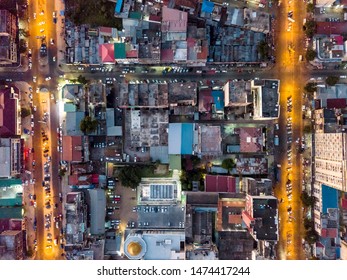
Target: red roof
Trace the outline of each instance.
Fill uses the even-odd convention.
[[[347,199],[343,198],[342,201],[342,208],[347,210]]]
[[[323,228],[321,231],[321,236],[325,238],[327,237],[332,238],[336,238],[338,233],[336,228]]]
[[[316,22],[316,33],[319,34],[323,34],[327,35],[338,34],[338,35],[344,33],[347,29],[347,22]]]
[[[161,61],[166,62],[172,62],[174,57],[174,53],[172,49],[162,49],[161,52]]]
[[[341,107],[341,109],[346,107],[346,99],[342,98],[338,98],[340,99],[327,99],[327,108],[332,109],[337,108],[335,109],[340,109]]]
[[[0,219],[0,233],[7,230],[22,230],[22,219]]]
[[[236,191],[236,182],[234,177],[232,176],[212,175],[206,175],[205,180],[205,191],[208,192],[226,192],[235,193]]]
[[[135,49],[135,50],[126,51],[126,57],[129,58],[138,58],[138,50]]]
[[[13,91],[18,94],[18,89],[14,87],[8,87],[6,88],[0,88],[0,136],[3,137],[8,137],[13,136],[17,134],[16,124],[17,108],[17,101],[15,98],[11,98],[11,91]]]
[[[240,151],[243,152],[251,152],[249,153],[260,152],[262,149],[262,131],[260,128],[252,127],[242,127],[244,128],[239,128],[240,142]]]
[[[80,136],[63,136],[63,148],[62,159],[68,161],[74,161],[78,162],[82,161],[82,137]]]
[[[212,94],[212,90],[210,89],[203,89],[199,91],[199,112],[210,112],[212,107],[211,104],[215,102],[214,101]]]
[[[115,62],[114,53],[114,44],[100,44],[99,47],[99,56],[100,56],[103,63],[113,63]]]

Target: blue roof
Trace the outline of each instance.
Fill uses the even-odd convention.
[[[214,100],[214,102],[216,106],[217,111],[218,111],[224,110],[224,92],[219,90],[213,90],[212,92],[212,96]]]
[[[323,214],[327,213],[327,209],[330,208],[338,208],[338,190],[335,189],[327,186],[326,185],[322,185],[322,210]]]
[[[117,3],[115,7],[115,13],[120,13],[121,11],[122,6],[123,2],[123,0],[117,0]]]
[[[206,1],[204,0],[202,4],[202,12],[208,13],[212,13],[214,8],[214,3],[209,1]]]
[[[189,123],[183,123],[182,125],[181,144],[182,142],[181,150],[181,154],[192,154],[193,150],[193,124]]]

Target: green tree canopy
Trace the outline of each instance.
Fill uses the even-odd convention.
[[[315,83],[310,82],[306,84],[304,88],[305,91],[309,93],[313,93],[315,92],[317,88],[317,84]]]
[[[230,158],[226,158],[228,159],[224,159],[222,162],[222,166],[221,164],[222,168],[223,168],[228,170],[228,174],[230,174],[230,172],[236,165],[234,159]]]
[[[95,131],[98,125],[98,121],[94,119],[94,121],[90,116],[86,116],[81,122],[80,124],[80,128],[83,133],[87,133],[87,134],[92,132]]]
[[[138,168],[131,166],[124,166],[126,167],[122,168],[118,176],[119,179],[124,187],[137,188],[141,181],[141,175],[139,172]]]
[[[317,55],[317,52],[312,49],[307,49],[305,56],[305,57],[307,61],[310,61],[314,60]]]
[[[24,118],[30,115],[31,114],[31,110],[30,108],[22,107],[21,110],[21,117]]]
[[[84,76],[80,75],[77,77],[77,82],[81,84],[85,84],[84,85],[88,83],[88,81]]]
[[[303,28],[305,32],[307,37],[312,38],[315,33],[316,28],[316,24],[314,20],[312,19],[308,20],[307,20],[304,26],[303,27]]]
[[[306,9],[307,13],[313,13],[314,11],[314,4],[310,2],[310,3],[307,4]]]
[[[329,76],[325,79],[327,80],[325,81],[327,85],[332,86],[333,86],[339,81],[339,77],[335,76]]]

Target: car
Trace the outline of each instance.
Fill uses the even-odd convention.
[[[35,76],[33,76],[33,82],[36,83],[37,79],[37,77]]]
[[[54,55],[52,59],[54,63],[55,61],[56,63],[56,57]]]
[[[42,33],[46,30],[42,29],[41,28],[40,33]]]
[[[51,77],[49,76],[44,79],[47,81],[51,80]]]
[[[50,40],[50,44],[53,45],[54,45],[54,39],[52,37]]]
[[[36,13],[33,13],[33,18],[36,19]]]
[[[37,107],[35,106],[33,106],[33,111],[36,112],[37,111]]]
[[[50,96],[53,101],[54,99],[54,94],[52,92]]]
[[[47,244],[46,249],[51,249],[52,247],[52,245],[48,245]]]
[[[36,161],[34,159],[32,162],[32,166],[35,166],[36,165]]]

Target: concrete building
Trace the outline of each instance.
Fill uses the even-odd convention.
[[[0,234],[0,259],[13,260],[23,260],[24,255],[23,252],[23,232],[20,230],[8,230],[1,233]]]
[[[19,98],[19,89],[13,86],[0,86],[0,137],[9,137],[17,135],[21,135],[21,122]]]
[[[315,133],[315,155],[314,159],[315,163],[315,180],[320,184],[324,184],[340,191],[347,192],[347,168],[346,170],[347,162],[347,135],[344,133]]]
[[[141,260],[139,259],[148,260],[185,260],[185,251],[184,247],[185,239],[184,232],[181,230],[174,231],[156,230],[157,231],[152,231],[132,232],[127,236],[124,242],[124,253],[126,257],[132,260]]]
[[[93,235],[103,235],[105,232],[105,226],[106,204],[106,200],[105,191],[102,189],[90,189],[88,190],[90,201],[90,233]]]
[[[65,206],[66,230],[65,236],[66,240],[65,249],[67,251],[73,250],[77,248],[81,249],[85,243],[86,239],[87,229],[87,206],[85,202],[84,195],[82,192],[71,192],[67,193]]]
[[[18,62],[18,53],[17,34],[18,28],[17,19],[16,15],[12,13],[7,10],[0,10],[0,65],[10,65]]]
[[[272,186],[272,181],[269,179],[264,178],[262,179],[256,179],[249,177],[243,177],[241,183],[241,191],[253,196],[267,195],[265,196],[271,195],[273,191]]]
[[[279,90],[280,86],[280,80],[252,80],[252,90],[254,109],[254,119],[264,120],[277,119],[280,113],[280,108],[279,104],[280,94]]]
[[[245,209],[242,213],[242,219],[251,234],[256,241],[261,240],[269,241],[273,241],[277,242],[279,237],[278,220],[278,202],[276,197],[272,196],[256,196],[246,195],[246,204]]]
[[[21,173],[21,166],[22,168],[21,162],[22,158],[21,139],[19,138],[0,138],[0,177],[10,178],[15,177]]]

